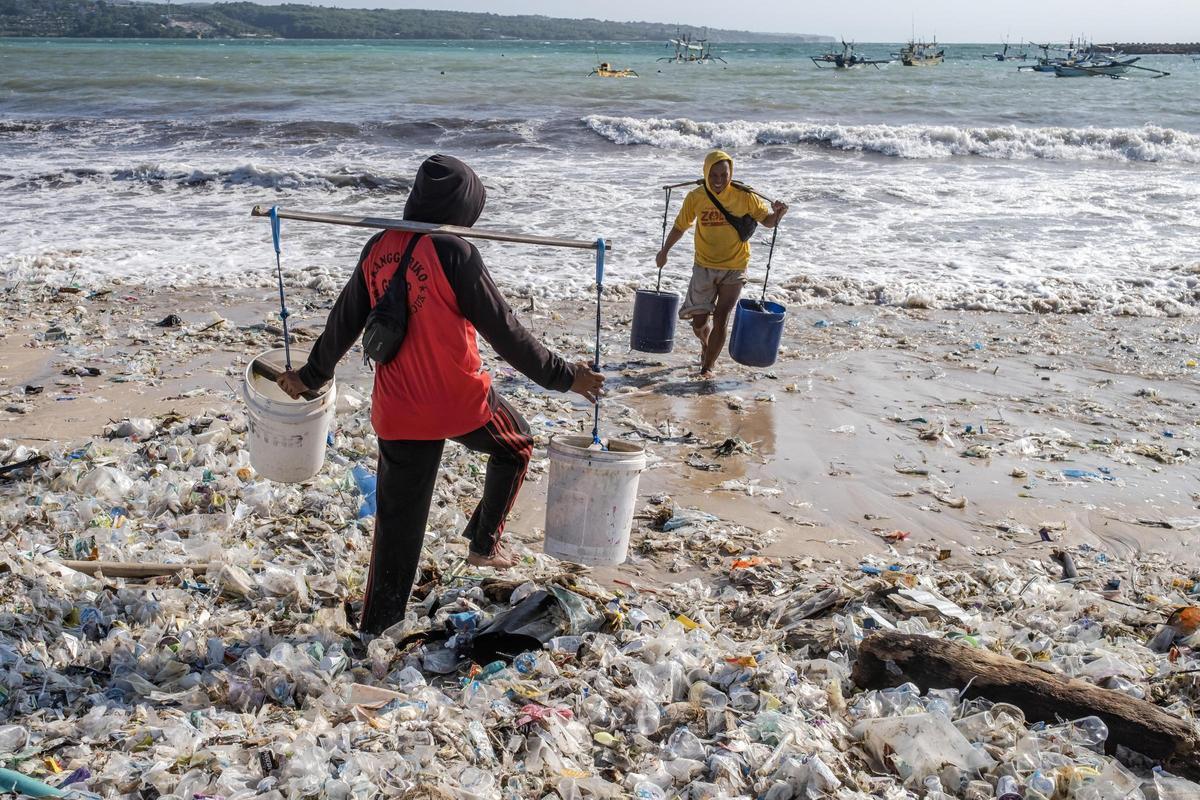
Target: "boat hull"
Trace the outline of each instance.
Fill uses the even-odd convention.
[[[1086,64],[1077,66],[1065,65],[1056,67],[1054,71],[1057,77],[1084,77],[1107,76],[1114,77],[1124,75],[1128,72],[1132,62],[1091,66]]]

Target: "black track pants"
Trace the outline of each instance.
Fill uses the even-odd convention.
[[[424,536],[444,446],[444,440],[380,440],[376,495],[377,509],[374,538],[361,618],[361,628],[368,633],[379,633],[403,619],[407,603],[418,568]],[[526,475],[533,444],[526,421],[504,399],[497,396],[492,418],[482,427],[454,440],[472,450],[489,455],[482,498],[463,533],[471,540],[471,552],[490,556],[498,547],[507,517]]]

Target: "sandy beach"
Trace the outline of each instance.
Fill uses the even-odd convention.
[[[675,352],[661,358],[629,351],[627,335],[632,296],[619,286],[605,296],[604,364],[609,386],[602,408],[602,431],[645,444],[652,463],[641,483],[642,500],[668,494],[678,506],[703,509],[769,540],[762,554],[791,559],[812,556],[853,562],[871,553],[947,550],[952,564],[998,554],[1017,562],[1045,557],[1053,546],[1088,544],[1126,556],[1153,550],[1195,563],[1194,530],[1200,526],[1200,484],[1197,480],[1197,335],[1189,320],[954,312],[826,305],[792,306],[780,361],[768,371],[742,367],[724,357],[715,380],[699,380],[694,365],[696,345],[687,327],[679,327]],[[241,378],[249,357],[281,342],[271,292],[216,288],[173,292],[149,287],[115,285],[109,290],[10,289],[4,300],[0,433],[23,444],[74,449],[123,418],[239,409]],[[551,397],[488,355],[498,386],[532,421],[541,441],[533,477],[544,471],[546,435],[590,428],[589,410],[565,396]],[[588,358],[592,307],[585,304],[552,305],[513,293],[510,300],[524,321],[550,346],[574,359]],[[697,566],[687,558],[672,566],[671,546],[646,525],[638,525],[630,563],[605,573],[649,582],[690,577]],[[534,550],[540,546],[546,482],[535,479],[521,495],[508,532]],[[290,299],[297,348],[321,330],[332,292],[296,291]],[[361,400],[369,399],[371,378],[354,349],[339,366],[338,382]],[[737,436],[751,451],[718,457],[713,448]],[[180,316],[179,327],[153,327],[170,313]],[[909,534],[897,543],[884,538],[895,530]],[[657,550],[653,558],[636,555],[643,545]]]
[[[533,465],[505,533],[521,561],[505,572],[467,568],[461,530],[477,499],[484,461],[455,444],[447,447],[409,617],[381,637],[360,637],[352,628],[373,534],[352,469],[375,467],[367,413],[372,379],[356,346],[339,367],[337,416],[322,472],[304,485],[259,480],[248,457],[241,382],[250,358],[281,345],[274,291],[210,287],[176,291],[129,284],[90,288],[23,283],[5,289],[0,316],[0,453],[7,464],[41,454],[47,463],[0,476],[11,534],[5,545],[6,638],[21,652],[43,647],[49,655],[26,666],[7,702],[28,722],[0,728],[25,775],[53,784],[81,783],[98,796],[299,796],[358,797],[755,797],[906,798],[933,779],[983,798],[1006,778],[1034,785],[1043,769],[1073,787],[1076,773],[1120,796],[1176,800],[1194,789],[1195,637],[1163,623],[1200,592],[1195,331],[1186,319],[1012,314],[836,305],[794,290],[781,357],[773,369],[747,369],[724,357],[713,380],[699,380],[692,334],[682,327],[673,354],[649,357],[627,347],[632,290],[619,284],[605,294],[602,435],[645,446],[649,464],[642,475],[628,559],[617,567],[580,567],[542,555],[550,436],[590,431],[591,407],[541,390],[482,348],[496,387],[526,415],[537,440]],[[1007,683],[980,690],[888,688],[862,666],[902,636],[1012,668],[1072,677],[1082,702],[1041,713],[1029,697],[992,705]],[[572,360],[589,358],[594,306],[511,291],[511,306],[545,343]],[[1136,712],[1177,733],[1147,761],[1118,749],[1118,761],[1084,745],[1081,732],[1144,751],[1140,731],[1092,704],[1137,702]],[[288,296],[297,352],[320,331],[337,289],[322,281]],[[60,563],[69,558],[133,564],[172,562],[163,576],[86,575]],[[501,631],[533,605],[543,638]],[[932,735],[952,748],[929,760],[916,746]],[[958,707],[954,725],[938,716],[947,701]],[[1167,652],[1145,642],[1166,635]],[[993,742],[976,752],[967,736]]]

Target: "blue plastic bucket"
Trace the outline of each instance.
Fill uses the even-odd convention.
[[[729,353],[733,360],[744,365],[754,367],[768,367],[774,364],[777,357],[784,326],[786,310],[782,304],[741,298],[737,307],[729,344]]]
[[[673,347],[680,297],[677,293],[651,290],[636,290],[630,338],[630,347],[634,350],[650,353],[670,353]]]

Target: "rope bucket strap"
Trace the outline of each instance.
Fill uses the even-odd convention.
[[[270,218],[274,250],[276,255],[278,286],[280,302],[280,316],[284,336],[285,364],[288,371],[292,371],[292,365],[290,357],[290,339],[288,323],[289,312],[286,306],[284,287],[281,268],[281,238],[280,221],[277,206],[272,206],[270,210]]]
[[[773,229],[765,275],[764,278],[763,287],[760,299],[760,304],[765,303],[765,297],[769,280],[771,265],[779,227],[778,222]]]
[[[666,246],[667,230],[672,187],[665,187],[665,203],[662,228],[662,238],[660,248]],[[661,291],[661,286],[663,267],[659,267],[656,286],[656,292]]]
[[[596,240],[596,278],[597,290],[595,336],[595,351],[594,370],[600,372],[601,345],[601,326],[602,298],[604,271],[605,242],[603,238]],[[598,394],[594,404],[594,421],[592,434],[593,440],[593,445],[600,445],[599,428],[599,418],[600,400]]]

